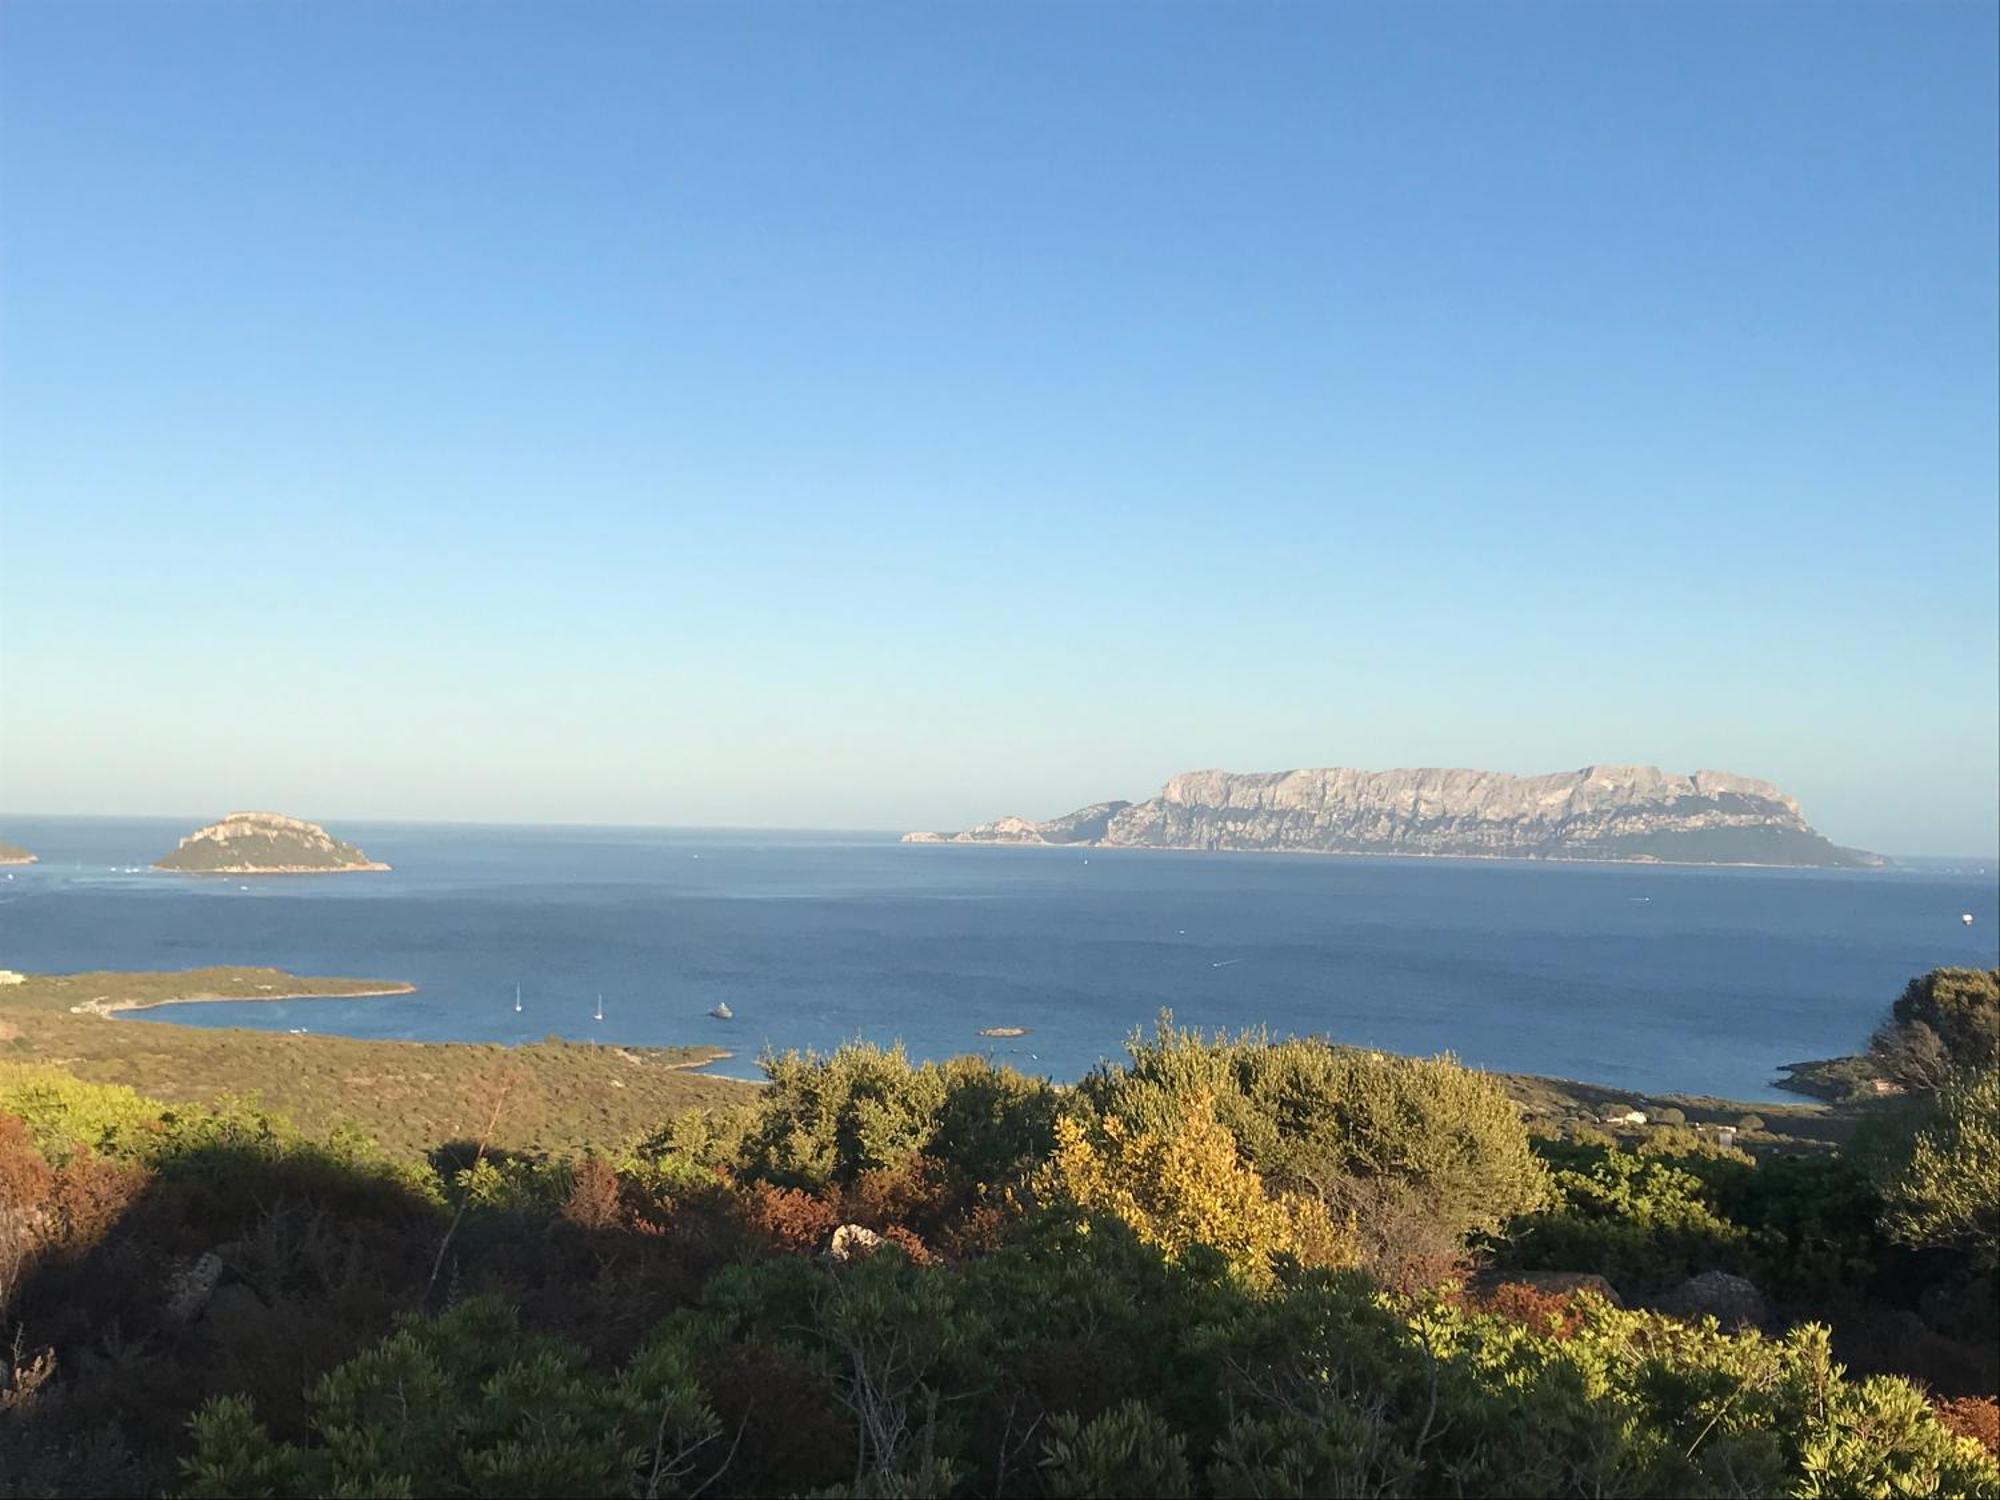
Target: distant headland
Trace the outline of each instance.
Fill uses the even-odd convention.
[[[270,812],[232,812],[219,822],[200,829],[180,841],[179,847],[155,862],[154,869],[186,873],[243,875],[250,874],[307,874],[389,870],[388,864],[369,859],[359,848],[335,838],[316,824]]]
[[[1330,768],[1247,774],[1208,769],[1175,776],[1152,800],[1100,802],[1043,823],[1009,816],[957,833],[916,832],[904,835],[904,842],[1057,845],[1170,849],[1413,855],[1665,863],[1833,867],[1880,866],[1880,856],[1835,845],[1806,824],[1797,801],[1766,782],[1717,771],[1672,775],[1653,767],[1600,765],[1533,777],[1466,769],[1361,770]]]
[[[38,860],[34,853],[4,840],[0,840],[0,866],[33,864]]]

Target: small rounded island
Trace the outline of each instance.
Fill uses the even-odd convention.
[[[1028,1028],[1007,1026],[980,1029],[976,1034],[982,1037],[993,1038],[1018,1038],[1028,1034]]]
[[[154,869],[193,874],[310,874],[361,871],[388,871],[389,865],[371,859],[358,848],[333,837],[321,826],[275,813],[237,811],[181,840],[179,847],[155,862]]]

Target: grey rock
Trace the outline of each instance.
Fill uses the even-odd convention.
[[[1763,1295],[1753,1283],[1740,1276],[1720,1271],[1709,1271],[1690,1278],[1656,1301],[1657,1311],[1690,1320],[1713,1316],[1724,1328],[1754,1327],[1763,1325],[1768,1316],[1768,1306]]]
[[[827,1253],[832,1260],[846,1262],[871,1255],[883,1245],[884,1241],[881,1235],[861,1225],[847,1224],[836,1228],[832,1233]]]
[[[1494,1285],[1516,1284],[1525,1285],[1539,1292],[1553,1294],[1584,1292],[1595,1294],[1612,1306],[1621,1308],[1626,1305],[1616,1287],[1604,1276],[1594,1273],[1549,1271],[1545,1272],[1510,1272],[1504,1274]]]
[[[224,1271],[224,1261],[215,1251],[206,1251],[184,1266],[169,1279],[161,1313],[168,1323],[180,1326],[188,1325],[205,1310]]]
[[[1011,816],[961,832],[906,834],[908,842],[1007,843],[1250,851],[1356,853],[1821,866],[1880,864],[1878,857],[1835,846],[1807,825],[1797,802],[1769,783],[1714,770],[1676,776],[1651,767],[1603,765],[1533,777],[1464,769],[1366,771],[1336,768],[1241,774],[1209,769],[1175,776],[1156,797],[1138,803],[1103,802],[1042,823]]]

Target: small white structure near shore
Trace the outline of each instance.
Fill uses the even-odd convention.
[[[1623,1111],[1610,1114],[1605,1117],[1606,1123],[1638,1126],[1648,1124],[1648,1117],[1644,1112],[1633,1108],[1628,1108]]]

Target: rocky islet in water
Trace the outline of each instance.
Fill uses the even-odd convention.
[[[220,821],[183,838],[176,849],[155,862],[154,868],[182,873],[219,874],[307,874],[389,870],[388,864],[372,860],[358,847],[335,838],[319,825],[272,812],[232,812]]]

